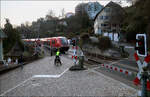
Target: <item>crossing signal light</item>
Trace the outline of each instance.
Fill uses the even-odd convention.
[[[146,34],[137,34],[136,37],[136,45],[135,50],[136,50],[138,55],[141,56],[142,56],[146,57],[147,55],[147,49],[146,38]]]
[[[76,41],[74,40],[72,40],[72,45],[75,46],[76,46]]]

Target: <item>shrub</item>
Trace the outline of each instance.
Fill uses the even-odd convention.
[[[90,40],[89,38],[89,34],[87,33],[83,33],[80,35],[80,39],[79,44],[81,48],[83,44],[88,44]]]
[[[99,39],[98,48],[103,51],[108,49],[112,47],[111,41],[109,37],[103,36],[101,36],[97,39]]]

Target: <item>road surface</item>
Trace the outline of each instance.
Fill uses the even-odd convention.
[[[53,57],[47,56],[42,59],[39,60],[26,65],[25,65],[23,69],[19,68],[13,70],[7,73],[0,75],[0,95],[3,96],[136,96],[137,94],[137,90],[121,82],[103,74],[92,68],[82,71],[69,71],[68,69],[73,65],[73,61],[65,55],[62,55],[61,58],[63,65],[59,67],[54,66],[53,62],[54,58],[54,55]]]

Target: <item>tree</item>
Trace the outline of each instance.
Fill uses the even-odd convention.
[[[78,15],[83,15],[81,14],[86,13],[86,10],[85,9],[87,5],[87,3],[82,3],[78,4],[75,8],[75,14]]]
[[[12,27],[12,25],[9,20],[10,19],[6,19],[6,24],[4,25],[4,29],[3,30],[7,35],[8,36],[5,40],[4,38],[4,54],[5,54],[10,51],[16,42],[19,42],[17,43],[21,44],[20,36],[18,31]]]
[[[65,11],[64,7],[61,11],[61,17],[64,18],[65,16]]]
[[[53,10],[49,10],[49,11],[45,18],[47,19],[45,20],[50,20],[54,18],[55,16],[55,12],[54,14]]]

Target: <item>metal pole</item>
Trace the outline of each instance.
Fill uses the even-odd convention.
[[[141,84],[142,82],[142,92],[141,97],[147,97],[147,72],[144,71],[142,75]]]

